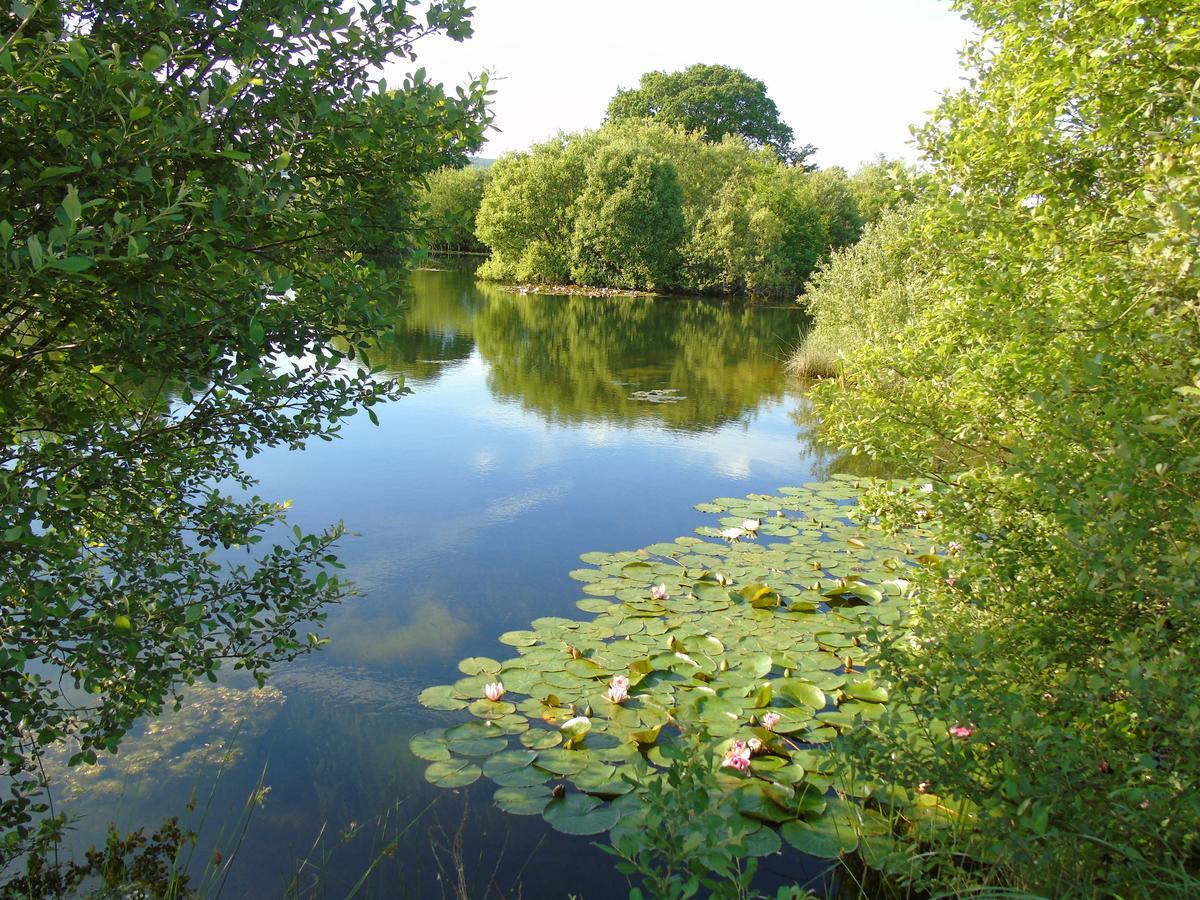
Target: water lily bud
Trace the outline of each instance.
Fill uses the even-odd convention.
[[[730,667],[729,664],[728,659],[723,657],[719,665],[719,671],[724,672],[728,671]]]
[[[783,676],[786,678],[790,678],[791,676],[791,672],[790,668],[785,668],[783,672]]]
[[[583,714],[586,717],[591,718],[593,715],[593,710],[590,704],[585,707]]]
[[[565,785],[559,783],[554,786],[552,790],[552,797],[555,799],[562,799],[565,795]]]

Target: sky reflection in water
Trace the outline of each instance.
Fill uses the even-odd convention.
[[[509,293],[474,281],[467,272],[414,272],[411,302],[373,362],[404,376],[414,393],[380,412],[379,428],[359,416],[347,421],[342,440],[313,443],[304,453],[268,452],[250,461],[263,497],[294,500],[292,521],[312,530],[343,518],[353,533],[339,553],[363,595],[329,611],[324,650],[277,670],[263,699],[234,678],[193,692],[182,713],[168,713],[124,744],[118,761],[70,775],[80,821],[74,843],[95,842],[110,818],[127,828],[183,813],[190,792],[200,796],[192,825],[208,810],[198,860],[239,845],[224,897],[278,897],[295,875],[322,896],[343,897],[389,842],[397,842],[360,896],[452,896],[455,876],[448,850],[462,821],[464,874],[472,896],[521,894],[525,897],[625,896],[625,882],[588,840],[556,834],[536,817],[507,816],[494,808],[486,779],[457,794],[429,786],[406,744],[412,734],[461,717],[421,709],[415,696],[424,686],[455,681],[460,657],[505,654],[495,637],[543,615],[578,616],[579,585],[566,577],[583,551],[631,549],[691,532],[707,520],[691,504],[809,481],[829,472],[828,460],[809,441],[800,386],[785,379],[781,364],[805,323],[799,310],[688,300],[551,298]],[[271,791],[238,844],[234,822],[261,775]],[[778,857],[763,864],[785,878],[802,877],[795,858]],[[635,391],[674,391],[671,402],[650,402]]]

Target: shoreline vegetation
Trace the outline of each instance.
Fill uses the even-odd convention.
[[[570,284],[541,284],[527,283],[523,284],[501,283],[496,286],[504,292],[522,294],[533,293],[550,296],[578,296],[598,298],[609,297],[631,297],[664,298],[665,295],[651,291]]]

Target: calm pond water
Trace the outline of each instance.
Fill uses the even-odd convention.
[[[414,272],[410,304],[374,361],[404,376],[413,394],[381,411],[378,428],[359,415],[346,424],[343,440],[313,443],[305,452],[270,452],[250,461],[264,497],[294,500],[292,521],[312,530],[342,518],[356,535],[344,541],[340,557],[363,595],[329,611],[323,651],[279,668],[263,693],[233,678],[192,690],[182,710],[151,721],[103,765],[66,775],[55,793],[60,805],[82,815],[71,841],[79,847],[99,839],[108,820],[128,829],[178,814],[203,835],[192,865],[200,873],[216,849],[232,859],[223,897],[279,897],[295,877],[304,895],[345,897],[376,861],[358,896],[454,896],[460,882],[470,896],[623,897],[628,887],[590,840],[557,835],[537,817],[512,817],[494,809],[486,779],[459,793],[429,786],[407,745],[412,734],[462,717],[423,710],[415,698],[423,687],[457,680],[456,662],[467,655],[505,656],[496,636],[542,615],[582,616],[573,603],[583,595],[567,574],[585,551],[631,549],[684,534],[709,521],[691,506],[721,495],[741,495],[826,476],[831,462],[812,443],[801,386],[785,379],[781,364],[805,322],[799,310],[688,300],[558,298],[515,294],[477,282],[465,271]],[[794,855],[764,860],[765,877],[803,881],[816,871]],[[246,821],[242,811],[259,783],[268,792]]]

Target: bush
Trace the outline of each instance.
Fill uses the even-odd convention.
[[[885,211],[876,223],[868,225],[859,244],[836,252],[812,276],[801,299],[814,320],[813,326],[790,365],[798,374],[830,375],[838,357],[854,355],[864,344],[891,340],[922,306],[921,258],[916,252],[919,243],[915,212],[912,207],[904,206]]]
[[[427,180],[427,187],[423,199],[423,214],[422,229],[430,249],[441,251],[482,252],[485,248],[476,236],[476,220],[487,178],[487,169],[467,165],[462,168],[444,167],[432,173]]]
[[[571,250],[571,277],[577,283],[610,285],[622,288],[651,289],[678,283],[679,247],[685,235],[681,188],[673,165],[644,151],[614,147],[606,149],[588,161],[585,187],[578,200]]]
[[[836,259],[813,285],[818,333],[850,335],[840,383],[820,386],[815,396],[830,440],[932,482],[933,493],[876,496],[876,510],[889,519],[933,515],[953,552],[947,564],[920,572],[915,641],[886,646],[883,667],[925,729],[881,725],[870,742],[850,744],[861,763],[896,791],[924,791],[940,809],[974,809],[968,828],[941,829],[936,815],[920,831],[926,844],[908,872],[922,887],[960,889],[996,882],[1051,895],[1193,895],[1200,866],[1200,711],[1192,697],[1200,676],[1200,328],[1200,149],[1193,86],[1200,68],[1200,31],[1182,6],[1158,2],[977,0],[958,4],[982,31],[967,55],[973,76],[966,89],[947,97],[920,140],[934,167],[928,192],[912,215],[908,263],[902,243],[882,248],[886,219],[858,249]],[[856,308],[875,314],[865,328],[853,321]],[[966,737],[946,736],[956,722]]]

